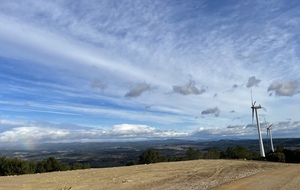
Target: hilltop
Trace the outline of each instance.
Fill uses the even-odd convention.
[[[222,184],[227,185],[227,189],[231,185],[230,181],[245,180],[240,184],[251,185],[257,189],[270,189],[274,186],[278,189],[297,189],[291,185],[300,183],[300,174],[298,173],[300,165],[296,164],[289,164],[258,161],[234,160],[195,160],[191,161],[173,162],[144,165],[137,165],[133,166],[82,170],[26,175],[18,176],[0,177],[1,189],[5,190],[24,189],[44,189],[53,190],[97,189],[109,190],[120,189],[131,189],[135,190],[146,189],[167,189],[171,190],[182,189],[209,189],[220,186]],[[271,183],[270,177],[276,179],[275,186],[270,185],[264,183],[264,185],[256,182],[257,180],[264,181]],[[243,188],[243,186],[231,186],[235,189]],[[264,175],[264,178],[256,177],[258,175]]]

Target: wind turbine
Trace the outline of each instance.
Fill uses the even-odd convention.
[[[261,157],[265,157],[264,145],[263,144],[261,132],[259,119],[257,110],[262,108],[261,105],[255,106],[256,101],[254,102],[253,103],[252,92],[252,88],[251,91],[251,99],[252,107],[251,105],[252,111],[252,125],[253,127],[254,119],[254,113],[255,113],[257,125],[258,131],[259,142],[260,152]]]
[[[273,124],[270,124],[268,127],[266,122],[267,121],[265,121],[267,128],[267,136],[270,140],[271,148],[272,152],[274,152],[274,148],[272,138],[272,132],[271,131]]]

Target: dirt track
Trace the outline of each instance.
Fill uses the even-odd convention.
[[[146,189],[156,190],[165,189],[173,190],[184,189],[210,189],[223,184],[225,185],[215,189],[300,189],[296,186],[300,183],[300,165],[292,165],[276,163],[247,161],[227,160],[199,160],[193,161],[154,164],[112,168],[82,170],[29,175],[4,177],[0,177],[0,189],[7,190],[24,189],[53,189],[57,190],[94,189],[92,190],[108,189],[112,190],[127,189],[135,190]]]
[[[228,183],[220,186],[219,187],[214,189],[215,190],[222,190],[226,189],[235,190],[254,190],[252,189],[259,190],[293,190],[300,189],[300,171],[299,173],[300,166],[298,165],[292,165],[287,167],[278,169],[271,170],[259,173],[255,175],[237,180]]]

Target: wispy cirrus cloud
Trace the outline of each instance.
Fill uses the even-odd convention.
[[[187,2],[182,3],[156,0],[150,2],[146,1],[114,2],[109,0],[95,1],[43,1],[29,0],[25,2],[4,1],[0,3],[0,22],[4,27],[0,31],[0,58],[3,63],[0,67],[0,86],[4,88],[0,93],[1,100],[0,113],[26,116],[31,120],[41,117],[50,121],[54,118],[61,122],[77,121],[81,123],[110,123],[110,129],[121,123],[138,123],[147,126],[156,126],[155,130],[171,132],[170,128],[182,128],[182,126],[192,126],[191,131],[201,126],[229,126],[237,112],[242,119],[249,115],[249,104],[250,94],[248,88],[255,87],[255,100],[267,107],[270,120],[279,120],[288,116],[296,120],[299,101],[295,96],[299,90],[299,85],[294,82],[300,80],[299,49],[299,18],[298,3],[264,2],[246,1],[214,4],[209,1]],[[218,115],[220,118],[204,117],[193,121],[194,116],[199,114],[199,110],[204,110],[205,114]],[[288,113],[284,115],[277,108],[279,104]],[[103,131],[87,131],[87,137],[89,133],[102,134]],[[270,98],[266,93],[267,87],[269,93],[277,95]],[[145,94],[155,87],[155,93]],[[186,75],[194,76],[187,82]],[[215,108],[223,110],[221,116]],[[288,100],[277,96],[288,96]],[[213,102],[216,107],[209,108]],[[129,88],[125,84],[134,84]],[[178,81],[186,81],[181,85]],[[147,81],[137,83],[132,81]],[[247,121],[243,119],[245,127]],[[281,79],[276,83],[272,81]],[[171,90],[173,94],[167,93]]]

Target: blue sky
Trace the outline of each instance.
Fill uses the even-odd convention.
[[[162,139],[177,138],[211,140],[216,139],[245,138],[257,138],[257,128],[251,125],[251,88],[253,93],[253,99],[264,108],[259,110],[261,122],[273,123],[273,137],[299,137],[300,131],[299,107],[300,103],[300,22],[300,1],[229,0],[223,1],[186,0],[182,1],[154,0],[139,1],[95,0],[86,1],[58,0],[49,1],[35,0],[20,1],[16,0],[1,0],[0,5],[0,143],[17,142],[31,143],[38,142],[74,142]],[[266,139],[266,127],[262,125],[263,135]]]

